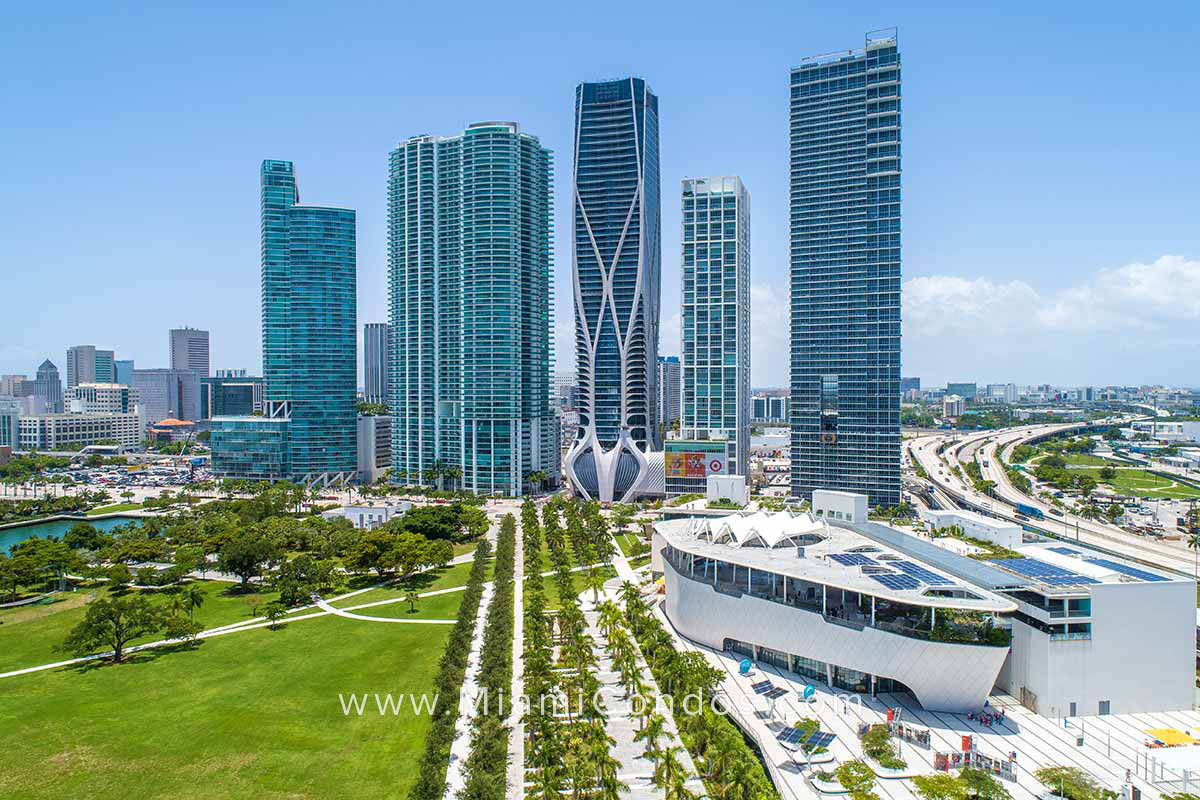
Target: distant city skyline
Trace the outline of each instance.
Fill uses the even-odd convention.
[[[787,342],[787,144],[779,129],[787,110],[780,83],[800,58],[886,24],[900,27],[912,87],[906,97],[903,372],[940,384],[972,363],[1017,383],[1179,383],[1200,372],[1200,236],[1191,189],[1200,177],[1192,150],[1200,109],[1180,101],[1173,75],[1188,75],[1196,6],[1172,1],[1156,8],[1155,18],[1176,24],[1130,23],[1075,2],[1023,11],[1017,7],[906,7],[877,3],[802,15],[783,3],[766,3],[733,19],[680,5],[585,14],[587,24],[565,23],[566,8],[532,15],[465,15],[448,30],[437,8],[375,9],[368,15],[340,15],[304,2],[289,10],[286,26],[292,46],[271,56],[279,75],[354,73],[353,82],[272,80],[260,72],[262,50],[256,37],[230,39],[221,15],[193,8],[159,7],[133,21],[84,6],[49,20],[35,7],[15,7],[1,36],[0,62],[14,78],[8,97],[13,112],[40,122],[6,130],[9,147],[25,156],[8,163],[0,203],[0,228],[13,296],[41,299],[53,279],[53,300],[13,304],[0,345],[0,373],[30,374],[48,357],[65,373],[65,348],[86,341],[145,367],[167,367],[164,333],[184,320],[212,332],[211,366],[260,373],[258,233],[243,182],[264,153],[285,152],[304,165],[307,199],[347,204],[360,211],[359,319],[386,320],[386,186],[378,168],[397,141],[413,132],[455,130],[477,119],[513,119],[539,134],[561,168],[554,192],[556,364],[574,362],[571,262],[570,122],[560,100],[578,81],[634,73],[669,99],[662,116],[663,186],[690,176],[737,173],[755,197],[752,384],[786,386],[786,364],[776,357]],[[679,208],[668,202],[663,209],[662,353],[679,353]],[[481,79],[483,43],[500,39],[528,44],[514,48]],[[87,215],[61,214],[61,181],[43,167],[73,176],[72,198]],[[732,59],[692,62],[696,42],[722,42]],[[385,55],[397,29],[405,32],[407,73]],[[1139,54],[1112,71],[1112,57],[1120,51]],[[223,42],[220,64],[208,58],[213,40]],[[201,159],[173,160],[180,151],[203,153]],[[1104,92],[1085,91],[1103,73]],[[331,23],[347,34],[330,43]]]

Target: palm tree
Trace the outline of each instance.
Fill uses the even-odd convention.
[[[405,596],[405,601],[410,604],[410,613],[416,613],[416,604],[420,596],[414,588],[409,588]]]
[[[664,788],[664,800],[697,800],[698,795],[686,788],[686,777],[680,775],[669,785]]]
[[[665,790],[686,778],[683,766],[678,759],[678,754],[683,752],[683,748],[678,745],[671,746],[658,750],[652,781],[654,785]]]
[[[595,564],[589,567],[587,579],[587,585],[593,592],[593,604],[598,603],[598,592],[604,587],[605,578],[603,574]]]
[[[205,600],[205,596],[203,590],[195,583],[188,583],[181,591],[179,597],[182,601],[183,605],[187,608],[190,620],[194,619],[194,610],[202,606]]]
[[[645,740],[646,744],[643,756],[649,757],[658,750],[658,740],[665,735],[665,719],[660,713],[652,713],[647,717],[644,726],[633,736],[635,741]]]
[[[1187,547],[1191,549],[1195,552],[1196,556],[1195,575],[1200,578],[1200,532],[1194,531],[1188,535],[1187,543]]]

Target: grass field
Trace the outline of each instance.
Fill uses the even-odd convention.
[[[370,800],[407,795],[428,728],[429,717],[414,715],[407,705],[398,715],[380,715],[372,698],[362,715],[344,715],[338,693],[423,693],[428,691],[451,626],[368,623],[329,616],[210,639],[191,649],[176,647],[134,654],[126,664],[69,668],[5,679],[0,690],[0,742],[6,764],[0,772],[0,796],[10,800],[50,800],[65,797],[122,800],[132,797],[170,797],[174,800],[216,800],[253,797],[268,800]]]
[[[100,583],[64,594],[65,599],[52,604],[0,610],[0,673],[68,659],[72,655],[54,650],[66,637],[71,628],[84,618],[86,599],[95,591],[99,597],[107,596],[109,590]],[[194,611],[195,620],[208,628],[252,618],[255,605],[263,605],[278,597],[274,592],[236,593],[236,584],[213,581],[198,581],[205,594],[205,603]],[[143,592],[157,603],[170,604],[174,589],[130,590]],[[134,641],[133,644],[160,639],[160,635],[155,634]]]
[[[421,593],[466,585],[471,567],[471,562],[451,565],[438,570],[420,574],[413,582],[418,592]],[[408,588],[391,579],[386,585],[343,599],[330,602],[335,607],[340,608],[387,599],[402,598],[408,593]],[[493,563],[490,559],[484,580],[491,580]],[[374,578],[376,582],[386,579]]]
[[[633,549],[638,542],[637,538],[629,532],[625,532],[615,537],[617,543],[623,554],[628,558],[632,556]]]
[[[1089,474],[1099,482],[1106,483],[1119,493],[1138,496],[1181,498],[1200,497],[1200,490],[1177,483],[1171,480],[1140,469],[1116,469],[1114,478],[1110,481],[1101,481],[1098,469],[1084,468],[1076,471]]]
[[[92,509],[86,512],[86,515],[91,516],[141,509],[142,505],[139,503],[116,503]]]

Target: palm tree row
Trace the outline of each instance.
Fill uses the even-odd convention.
[[[433,709],[431,725],[418,769],[418,776],[408,796],[409,800],[441,800],[444,794],[450,748],[459,711],[459,692],[464,680],[471,640],[480,603],[491,548],[486,539],[480,541],[475,551],[474,559],[457,616],[441,658],[434,684],[437,698],[445,698],[445,702],[436,702]]]
[[[569,534],[574,556],[568,551],[568,539],[559,523],[559,506],[566,507],[569,520],[578,518],[574,502],[555,499],[546,504],[541,531],[535,531],[536,511],[522,509],[528,571],[532,578],[526,583],[529,602],[526,612],[524,653],[526,694],[532,699],[526,716],[527,762],[533,782],[528,794],[532,800],[552,800],[568,795],[574,800],[618,800],[627,787],[617,778],[620,764],[610,753],[615,741],[606,733],[606,711],[601,705],[581,700],[595,696],[599,687],[594,641],[590,638],[573,581],[572,562],[583,563],[594,557],[585,540]],[[540,575],[542,542],[548,547],[561,606],[552,623],[547,611],[543,579]],[[559,646],[557,663],[552,649]]]
[[[480,656],[479,688],[486,698],[472,722],[471,750],[464,767],[465,784],[459,796],[462,800],[501,800],[505,796],[507,755],[510,730],[504,723],[511,710],[512,662],[513,617],[516,525],[513,516],[509,513],[502,520],[497,543],[493,582],[494,590],[488,607]]]
[[[663,790],[666,800],[694,800],[698,796],[686,787],[688,772],[678,758],[683,749],[677,744],[660,745],[660,740],[667,736],[666,719],[660,711],[657,697],[650,696],[649,688],[642,679],[642,665],[640,661],[640,650],[630,634],[620,607],[609,599],[599,605],[598,625],[608,644],[607,648],[624,689],[626,698],[634,697],[640,700],[634,711],[639,728],[634,741],[645,741],[644,757],[653,761],[655,765],[651,783]]]
[[[621,586],[620,598],[624,608],[624,618],[661,689],[671,696],[677,726],[683,741],[701,771],[709,795],[717,800],[778,800],[778,794],[765,772],[756,754],[747,744],[741,733],[727,717],[714,711],[710,702],[723,677],[722,673],[710,666],[701,654],[693,651],[681,653],[675,649],[673,639],[656,617],[636,586],[627,582]]]

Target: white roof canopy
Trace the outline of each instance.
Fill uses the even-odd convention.
[[[757,547],[772,548],[795,546],[797,538],[814,534],[824,537],[827,533],[827,523],[805,512],[795,514],[787,513],[770,514],[760,511],[747,516],[730,516],[715,518],[692,518],[689,533],[701,539],[714,543],[722,543],[738,547]]]

